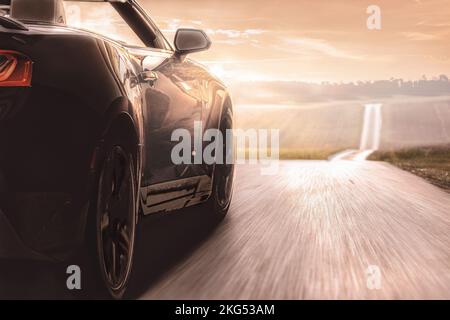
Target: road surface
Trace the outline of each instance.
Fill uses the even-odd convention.
[[[279,174],[274,176],[260,176],[258,167],[246,166],[239,168],[236,192],[229,216],[206,241],[143,294],[140,298],[149,299],[330,299],[340,298],[363,299],[450,298],[450,195],[415,176],[384,163],[344,161],[333,162],[293,161],[281,163]],[[377,291],[372,284],[369,266],[376,266],[381,273],[380,286]]]
[[[379,149],[381,136],[382,124],[382,111],[381,113],[382,104],[365,104],[364,109],[363,123],[360,141],[360,146],[358,150],[354,149],[344,150],[329,157],[330,161],[348,160],[359,161],[365,161],[371,154]]]
[[[195,208],[190,211],[151,218],[144,223],[136,260],[136,276],[133,282],[133,297],[145,299],[363,299],[450,298],[450,195],[411,174],[383,163],[363,161],[281,161],[277,176],[261,176],[259,166],[245,165],[238,167],[235,194],[229,216],[218,226],[197,222],[205,220]],[[0,298],[86,298],[86,289],[80,293],[70,292],[65,287],[65,264],[57,266],[39,263],[2,262],[0,266]],[[87,292],[89,297],[96,297],[96,290]],[[90,286],[83,277],[83,289]]]

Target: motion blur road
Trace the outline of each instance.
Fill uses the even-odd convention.
[[[136,276],[133,282],[132,297],[146,299],[301,299],[338,298],[365,299],[450,298],[450,195],[411,174],[377,161],[281,161],[278,175],[261,176],[259,166],[245,165],[238,167],[235,194],[229,216],[218,227],[208,223],[195,208],[189,211],[150,218],[144,223],[136,260]],[[90,281],[83,277],[83,291],[74,293],[66,289],[65,265],[3,261],[0,266],[0,298],[70,298],[99,297],[94,289],[88,289]],[[367,271],[378,269],[381,273],[378,290],[371,286],[374,274]]]
[[[279,174],[272,176],[260,176],[258,167],[247,166],[239,168],[236,192],[229,218],[189,257],[182,261],[141,296],[146,299],[314,299],[345,298],[356,299],[385,298],[389,299],[450,298],[450,195],[419,178],[383,163],[347,161],[293,161],[281,163]],[[369,266],[377,266],[381,272],[381,286],[379,290],[370,290],[371,276],[367,274]]]

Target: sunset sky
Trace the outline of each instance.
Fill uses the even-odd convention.
[[[344,0],[325,1],[319,0],[226,0],[139,0],[168,37],[172,39],[177,27],[192,27],[204,29],[213,40],[213,45],[209,52],[195,54],[195,58],[209,65],[213,71],[226,80],[296,80],[316,82],[327,81],[339,82],[346,81],[387,79],[391,78],[418,79],[424,74],[429,77],[450,73],[450,0],[380,0],[376,1]],[[381,8],[382,30],[368,30],[366,24],[368,16],[366,10],[369,5],[377,5]],[[95,14],[96,23],[106,21]]]
[[[450,72],[450,0],[392,0],[372,1],[350,0],[321,1],[317,0],[227,0],[141,0],[142,4],[167,34],[173,34],[175,29],[182,26],[196,27],[206,29],[215,43],[209,52],[196,56],[209,63],[216,71],[226,77],[257,80],[347,81],[385,79],[400,77],[407,79],[418,79],[424,74],[432,76]],[[381,7],[382,27],[380,31],[368,30],[366,26],[367,15],[366,10],[371,3]]]

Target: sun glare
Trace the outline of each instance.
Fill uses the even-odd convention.
[[[222,65],[218,64],[214,64],[209,66],[209,70],[216,76],[220,78],[224,78],[226,75],[226,71],[223,67]]]

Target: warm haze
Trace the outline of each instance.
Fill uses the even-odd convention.
[[[60,0],[12,0],[0,0],[0,295],[0,299],[20,298],[95,299],[106,297],[140,299],[202,299],[197,306],[213,301],[214,313],[228,304],[219,300],[250,299],[276,305],[269,299],[450,299],[450,19],[450,0],[172,0],[84,1]],[[171,43],[178,28],[203,29],[213,42],[197,30],[182,30],[177,35],[177,50],[173,52],[135,3],[139,1]],[[183,301],[181,307],[164,309],[172,319],[195,315]],[[250,315],[244,310],[252,305],[243,301],[232,308],[234,315]],[[374,11],[380,10],[376,31],[370,23]],[[192,60],[208,65],[214,76]]]
[[[450,9],[446,0],[432,0],[366,1],[352,0],[328,1],[286,0],[282,1],[238,0],[223,1],[215,0],[140,0],[170,41],[178,27],[191,27],[205,29],[214,42],[210,51],[195,55],[198,59],[209,65],[214,72],[230,83],[234,80],[271,81],[275,80],[319,82],[326,81],[334,82],[399,78],[414,80],[426,75],[431,77],[450,73],[449,45],[450,27],[448,20]],[[84,27],[112,30],[121,28],[111,14],[112,10],[106,6],[104,11],[89,12],[82,10],[84,23],[88,15],[92,24]],[[366,22],[369,15],[366,11],[369,5],[378,5],[381,10],[381,30],[368,30]]]
[[[177,27],[184,26],[202,28],[207,30],[214,42],[212,50],[198,57],[212,66],[213,70],[230,79],[269,80],[336,81],[374,80],[394,78],[417,79],[424,74],[432,76],[450,72],[449,48],[450,30],[450,7],[447,0],[416,1],[410,0],[388,1],[369,1],[351,0],[329,1],[286,0],[282,1],[254,0],[238,1],[200,0],[152,1],[142,0],[143,6],[152,13],[160,26],[170,38]],[[373,4],[381,7],[382,27],[380,31],[367,30],[367,7]]]

